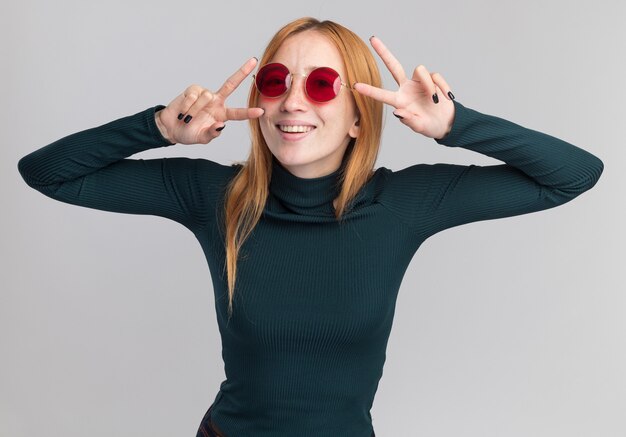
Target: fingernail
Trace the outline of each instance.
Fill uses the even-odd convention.
[[[225,125],[219,128],[216,128],[216,131],[222,131],[225,127]]]
[[[398,118],[401,119],[403,119],[403,117],[399,115],[397,115],[394,111],[393,115]]]
[[[355,85],[359,82],[354,82],[352,85],[352,89],[355,89]]]
[[[181,120],[183,118],[183,114],[181,113],[179,113],[178,118],[178,120]]]
[[[257,57],[252,57],[258,62],[259,61]]]
[[[370,40],[376,36],[374,35],[373,35],[368,39]]]
[[[451,91],[450,92],[449,90],[448,95],[450,98],[450,99],[454,100],[455,98],[455,97]]]
[[[185,123],[189,123],[189,122],[192,118],[192,116],[191,115],[187,115],[184,120]]]
[[[437,104],[439,101],[437,93],[434,93],[432,97],[435,104]]]

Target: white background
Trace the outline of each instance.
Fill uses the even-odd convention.
[[[626,7],[622,1],[450,1],[397,3],[260,1],[250,3],[201,1],[169,2],[113,0],[98,3],[77,1],[49,2],[38,0],[6,4],[0,19],[2,130],[0,189],[2,195],[0,325],[0,436],[193,436],[224,375],[210,276],[200,245],[186,228],[160,217],[110,213],[55,202],[25,185],[16,168],[21,157],[61,137],[170,101],[193,82],[214,90],[251,55],[259,57],[273,33],[286,22],[305,15],[338,21],[365,39],[374,34],[382,39],[410,73],[419,63],[444,76],[459,102],[470,108],[558,137],[599,156],[606,168],[596,187],[561,207],[532,214],[470,224],[446,230],[427,240],[413,259],[402,284],[383,377],[371,412],[376,436],[558,437],[626,435],[626,329],[624,199],[624,60]],[[448,148],[409,130],[395,119],[388,108],[378,165],[398,170],[416,162],[496,165],[499,161],[467,150]],[[202,157],[226,164],[247,158],[249,138],[246,122],[229,122],[220,139],[207,145],[175,146],[142,152],[135,157],[187,156]],[[250,78],[227,101],[232,106],[245,106]],[[380,59],[386,88],[396,85]]]

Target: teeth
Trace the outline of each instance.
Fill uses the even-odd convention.
[[[313,129],[313,126],[289,126],[279,125],[279,129],[284,132],[294,132],[301,133],[308,132]]]

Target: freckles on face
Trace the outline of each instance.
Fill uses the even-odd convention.
[[[303,164],[327,159],[339,162],[347,145],[354,134],[353,127],[356,121],[356,106],[350,89],[341,86],[338,96],[327,102],[322,103],[314,102],[307,97],[305,90],[305,79],[301,74],[307,75],[314,69],[320,67],[329,67],[338,72],[343,82],[347,80],[343,60],[339,51],[326,37],[314,31],[307,31],[288,37],[268,63],[277,62],[285,65],[292,74],[291,86],[281,97],[269,98],[259,94],[258,105],[266,111],[259,120],[262,133],[269,148],[275,156]]]

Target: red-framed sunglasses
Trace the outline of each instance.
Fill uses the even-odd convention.
[[[306,94],[310,100],[320,103],[327,102],[338,96],[342,86],[348,86],[342,82],[338,72],[329,67],[320,67],[315,69],[308,74],[297,74],[306,78],[305,87]],[[259,69],[256,75],[253,75],[257,89],[261,95],[270,98],[274,98],[279,97],[286,93],[291,86],[293,76],[296,75],[291,73],[286,66],[280,63],[271,63],[265,65]]]

